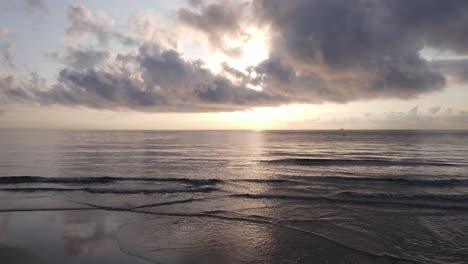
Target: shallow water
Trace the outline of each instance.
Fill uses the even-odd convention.
[[[0,257],[14,263],[63,263],[417,263],[464,263],[468,256],[468,132],[444,131],[260,131],[114,132],[110,131],[50,132],[0,131]]]

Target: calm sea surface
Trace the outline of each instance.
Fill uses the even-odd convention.
[[[265,263],[468,263],[468,132],[456,131],[171,131],[164,132],[62,131],[52,132],[0,131],[0,258],[2,263]]]

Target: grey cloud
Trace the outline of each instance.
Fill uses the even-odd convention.
[[[12,98],[35,101],[45,104],[56,104],[102,108],[127,108],[145,111],[228,111],[260,106],[274,106],[291,103],[345,102],[378,98],[414,98],[421,94],[442,89],[447,84],[446,76],[455,76],[459,79],[465,78],[465,61],[428,61],[418,53],[426,46],[453,51],[458,54],[468,54],[468,18],[462,14],[468,13],[468,1],[462,0],[443,1],[435,0],[393,0],[389,1],[367,0],[254,0],[252,4],[229,1],[219,1],[208,4],[203,1],[192,1],[191,7],[179,9],[178,19],[207,35],[212,45],[226,51],[223,40],[226,35],[243,36],[244,14],[256,12],[256,24],[271,28],[270,55],[268,59],[256,65],[240,70],[224,64],[222,74],[215,74],[206,69],[201,61],[184,59],[176,50],[162,49],[161,45],[146,43],[136,50],[110,58],[103,51],[88,49],[71,52],[62,58],[67,66],[61,73],[57,84],[47,89],[28,88],[27,84],[12,81],[20,91],[4,93]],[[115,29],[111,19],[101,14],[92,12],[83,6],[67,7],[67,15],[72,25],[66,30],[69,36],[91,35],[103,45],[114,39],[126,44],[135,41]],[[248,89],[249,85],[262,86],[262,91]],[[415,107],[413,117],[422,116]]]
[[[462,111],[458,113],[449,112],[438,115],[434,115],[433,113],[425,114],[421,114],[413,115],[409,113],[388,113],[382,117],[375,118],[369,121],[384,127],[399,128],[412,128],[421,129],[425,128],[429,129],[452,128],[457,128],[464,129],[468,128],[468,113]]]
[[[407,116],[411,118],[417,117],[419,112],[419,108],[420,107],[416,106],[409,111],[408,112]]]
[[[145,83],[158,87],[168,96],[172,98],[171,101],[176,102],[183,108],[196,108],[200,107],[205,110],[235,110],[248,108],[252,106],[271,105],[276,104],[285,99],[264,92],[260,92],[249,89],[241,85],[236,85],[224,77],[214,75],[208,70],[204,68],[202,61],[184,61],[177,52],[170,50],[162,51],[153,46],[145,45],[140,48],[140,54],[139,59],[143,76]]]
[[[205,68],[202,62],[185,60],[175,50],[165,50],[154,44],[145,44],[135,53],[120,54],[101,68],[88,68],[84,69],[66,68],[60,72],[58,82],[49,88],[36,74],[28,82],[20,82],[11,76],[0,83],[1,94],[11,102],[22,103],[38,103],[44,105],[60,105],[74,107],[87,107],[101,109],[132,109],[142,111],[199,112],[220,111],[228,111],[244,109],[254,106],[270,106],[285,102],[285,98],[264,92],[255,91],[244,86],[235,84],[225,77],[215,75]]]
[[[2,0],[0,3],[0,13],[2,13],[2,11],[9,12],[10,10],[21,9],[26,12],[31,14],[34,13],[39,13],[46,14],[49,12],[48,7],[45,0]]]
[[[265,77],[269,77],[274,78],[277,82],[287,83],[296,78],[296,73],[293,68],[289,65],[283,62],[280,58],[274,57],[262,62],[255,68],[255,72]]]
[[[83,48],[81,47],[68,47],[64,56],[58,53],[49,53],[45,54],[46,57],[57,61],[64,64],[73,69],[79,70],[91,68],[94,68],[101,65],[107,61],[110,57],[110,52],[103,50],[96,50],[90,47]]]
[[[333,101],[338,102],[346,102],[354,100],[378,98],[414,98],[421,94],[442,89],[446,84],[445,73],[418,54],[426,45],[442,49],[448,49],[461,54],[468,48],[468,43],[465,38],[468,21],[465,15],[468,10],[468,2],[461,0],[447,2],[435,0],[395,1],[351,0],[254,0],[253,7],[259,23],[272,28],[270,59],[250,68],[262,77],[252,79],[251,82],[260,82],[263,88],[289,96],[294,100],[313,102]],[[240,16],[225,14],[236,14],[228,4],[201,4],[197,9],[179,9],[179,19],[207,34],[215,43],[220,42],[221,36],[235,32],[239,32]],[[239,75],[239,79],[245,81],[245,76]]]
[[[395,112],[397,111],[389,112],[385,113],[383,117],[374,116],[373,118],[369,119],[369,121],[378,122],[398,122],[403,123],[405,122],[410,123],[413,121],[424,118],[424,116],[420,114],[418,105],[405,112]]]
[[[12,41],[8,38],[9,34],[8,29],[1,27],[0,28],[0,64],[7,67],[13,67],[14,65],[12,56],[10,52],[11,42]]]
[[[342,101],[341,96],[328,88],[328,85],[321,77],[314,73],[299,73],[289,64],[278,57],[272,57],[264,61],[252,69],[256,76],[253,80],[256,84],[276,94],[279,94],[295,102],[302,103],[321,103],[324,98],[334,98],[335,101]]]
[[[466,30],[468,26],[468,20],[465,15],[468,11],[468,2],[456,0],[452,1],[424,0],[406,1],[402,0],[386,1],[356,0],[295,0],[291,1],[271,0],[255,0],[254,5],[260,21],[272,28],[271,55],[276,61],[278,57],[303,79],[312,75],[310,86],[317,86],[317,76],[327,85],[322,87],[319,93],[312,94],[317,100],[344,102],[354,100],[376,98],[411,98],[423,93],[441,89],[446,85],[444,75],[418,54],[425,45],[437,48],[448,49],[461,54],[467,51],[468,46]],[[290,89],[294,90],[295,86],[291,83]]]
[[[144,108],[148,106],[161,104],[164,99],[162,95],[152,89],[142,87],[139,82],[130,78],[124,74],[118,74],[88,69],[84,71],[78,71],[65,69],[60,72],[60,81],[66,88],[59,86],[53,89],[38,95],[47,103],[56,104],[86,106],[96,108]]]
[[[433,47],[442,49],[451,50],[459,54],[468,54],[468,38],[467,31],[468,18],[466,15],[468,11],[468,2],[461,0],[442,1],[434,0],[427,1],[423,0],[404,1],[404,0],[385,1],[389,10],[393,13],[395,18],[393,21],[397,23],[397,26],[404,29],[406,26],[406,33],[414,34],[424,40],[424,42]]]
[[[250,82],[252,81],[250,77],[248,75],[241,71],[233,67],[226,63],[221,64],[223,72],[224,72],[228,74],[238,80],[240,80],[244,82]]]
[[[179,9],[177,15],[179,20],[193,28],[205,34],[213,47],[219,49],[229,55],[234,56],[240,55],[241,51],[240,47],[230,47],[225,44],[224,39],[226,35],[237,38],[242,38],[247,39],[249,36],[244,31],[241,24],[245,18],[245,11],[247,10],[248,4],[241,2],[235,2],[226,0],[222,0],[215,3],[205,5],[203,1],[191,1],[192,8],[183,8]]]
[[[259,65],[246,68],[247,74],[226,65],[223,66],[223,70],[233,77],[245,84],[249,84],[262,87],[262,90],[280,97],[285,98],[285,102],[308,103],[320,103],[324,97],[333,98],[337,101],[341,101],[341,96],[328,89],[328,84],[317,75],[312,73],[308,74],[301,74],[296,72],[293,67],[284,61],[277,57],[273,57],[261,62]]]
[[[25,8],[27,12],[32,13],[38,11],[36,12],[48,13],[48,8],[45,1],[43,0],[24,0],[25,4]]]
[[[8,35],[8,29],[3,27],[0,27],[0,37],[2,37]]]
[[[452,77],[456,81],[460,82],[464,82],[468,81],[468,59],[454,59],[450,60],[438,60],[431,62],[434,68],[447,75],[448,76]]]
[[[1,43],[0,41],[0,64],[2,64],[5,66],[10,67],[14,67],[13,58],[10,52],[10,43]]]
[[[437,106],[430,108],[429,111],[431,114],[437,114],[441,109],[441,107],[440,106]]]
[[[114,39],[126,45],[135,45],[136,41],[132,38],[124,34],[123,34],[114,27],[112,19],[100,13],[94,13],[83,5],[71,5],[66,8],[66,14],[71,23],[71,24],[66,30],[66,34],[69,36],[84,36],[88,35],[96,37],[96,38],[100,44],[107,45],[110,40]]]
[[[33,88],[33,83],[25,82],[20,83],[20,82],[10,75],[0,76],[0,101],[2,104],[4,106],[14,102],[18,103],[29,102],[33,99],[29,92],[29,90]],[[25,83],[27,84],[24,86]]]
[[[204,4],[204,0],[189,0],[189,3],[191,6],[198,7]]]
[[[329,129],[350,128],[354,129],[358,128],[369,129],[369,128],[376,129],[468,129],[468,112],[461,111],[457,111],[457,113],[444,113],[439,115],[435,115],[427,113],[419,113],[415,115],[408,114],[415,108],[411,108],[408,112],[390,112],[382,114],[375,113],[362,115],[363,114],[353,115],[351,112],[348,116],[340,117],[322,117],[318,116],[314,118],[299,121],[285,122],[286,127],[293,126],[297,128],[309,129],[313,128],[325,128]]]

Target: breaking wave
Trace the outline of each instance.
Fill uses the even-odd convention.
[[[455,167],[459,165],[451,163],[433,162],[426,161],[408,160],[399,160],[377,159],[329,159],[307,158],[283,158],[285,159],[263,160],[260,162],[272,164],[287,165],[312,166],[426,166],[449,167]]]
[[[204,179],[176,178],[162,178],[140,177],[133,178],[113,177],[67,177],[63,178],[36,176],[0,176],[0,185],[26,184],[31,183],[70,184],[84,185],[97,184],[105,184],[131,182],[152,183],[150,182],[161,183],[178,183],[196,186],[210,186],[235,182],[240,182],[262,184],[304,185],[311,184],[318,182],[337,183],[357,182],[358,183],[388,183],[407,184],[421,186],[432,186],[436,187],[468,185],[468,179],[447,178],[425,179],[421,178],[379,177],[357,177],[335,176],[286,176],[277,178],[265,179],[214,179],[216,178]]]

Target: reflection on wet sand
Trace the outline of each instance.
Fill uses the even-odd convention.
[[[111,212],[101,211],[47,211],[41,212],[28,212],[2,213],[0,219],[1,228],[0,253],[0,263],[5,264],[78,263],[96,264],[107,263],[117,264],[132,263],[150,263],[137,257],[124,253],[117,238],[120,226],[124,225],[129,219],[128,215],[115,215]]]
[[[115,264],[138,263],[211,264],[262,263],[268,264],[291,263],[348,263],[350,259],[357,263],[418,263],[418,261],[404,257],[396,257],[387,253],[396,250],[391,246],[396,242],[375,240],[390,231],[396,237],[404,237],[409,229],[416,230],[421,228],[413,209],[411,220],[403,210],[399,214],[391,213],[393,221],[361,227],[346,224],[356,222],[363,223],[377,212],[363,210],[352,205],[342,206],[329,204],[325,202],[281,201],[270,199],[259,199],[231,197],[219,198],[184,203],[134,209],[121,207],[108,207],[95,205],[93,210],[67,211],[51,211],[47,209],[40,211],[2,213],[3,239],[2,257],[11,261],[5,263],[28,263],[22,257],[35,256],[44,259],[44,263],[110,263]],[[409,248],[430,253],[427,245],[401,244]],[[465,243],[463,237],[458,242],[450,246],[462,247]],[[462,257],[464,252],[453,252],[453,256]],[[463,223],[466,218],[455,218],[459,223]],[[332,211],[340,217],[335,217],[326,211]],[[28,249],[30,253],[22,252],[20,248]],[[445,232],[447,237],[454,236]],[[352,244],[352,240],[361,242]],[[421,210],[421,215],[428,213]],[[439,230],[436,225],[432,230]],[[17,250],[9,250],[12,246]],[[463,224],[457,230],[462,230]]]
[[[63,238],[65,245],[65,250],[67,250],[68,254],[72,256],[83,256],[102,253],[108,251],[112,246],[115,240],[115,234],[118,228],[118,223],[112,222],[109,216],[101,215],[94,218],[88,215],[84,217],[74,212],[67,212],[64,217]]]

